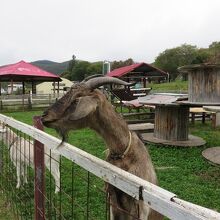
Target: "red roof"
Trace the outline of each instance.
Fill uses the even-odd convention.
[[[146,63],[145,63],[141,62],[143,63],[138,63],[123,67],[119,68],[116,69],[108,73],[107,72],[107,76],[118,77],[120,77],[130,72],[132,72],[136,70],[138,71],[138,68],[142,68],[142,71],[145,72],[158,72],[159,74],[160,75],[167,76],[167,73],[161,70]]]
[[[16,80],[25,80],[48,81],[61,81],[60,77],[54,74],[41,69],[40,68],[33,65],[24,61],[20,61],[20,62],[13,64],[8,65],[6,66],[0,67],[0,81],[10,81],[11,79]]]

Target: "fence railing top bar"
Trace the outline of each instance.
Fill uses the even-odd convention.
[[[219,213],[214,211],[198,205],[194,204],[191,203],[175,197],[174,196],[173,200],[175,203],[181,205],[182,207],[186,207],[187,209],[192,210],[192,211],[201,215],[211,220],[214,219],[220,219],[220,215]]]
[[[216,212],[212,210],[201,207],[188,202],[180,203],[181,200],[177,200],[176,195],[166,190],[144,180],[119,168],[112,165],[107,162],[102,160],[71,145],[65,142],[62,146],[57,149],[58,153],[82,167],[107,182],[115,186],[126,193],[135,198],[140,200],[140,189],[143,189],[142,194],[143,200],[147,203],[154,209],[158,211],[162,214],[172,219],[180,219],[178,220],[188,219],[195,220],[200,219],[204,219],[208,220],[213,219],[220,219],[220,213]],[[0,121],[13,127],[24,133],[25,133],[44,144],[49,148],[53,149],[60,144],[61,140],[50,135],[31,126],[18,121],[1,114],[0,115]],[[176,209],[173,211],[168,211],[171,209]],[[186,218],[186,216],[190,216],[190,218]]]
[[[173,197],[171,200],[159,199],[157,195],[152,193],[144,189],[143,191],[143,195],[144,201],[145,201],[149,200],[150,202],[151,207],[160,213],[162,213],[170,219],[187,220],[216,220],[220,219],[220,213],[194,204],[189,202],[187,202],[176,197]]]

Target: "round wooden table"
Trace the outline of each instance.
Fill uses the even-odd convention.
[[[208,148],[202,152],[203,157],[207,159],[210,162],[215,165],[220,165],[220,147],[210,147],[212,148]]]
[[[141,134],[145,142],[149,142],[166,145],[181,146],[185,147],[192,146],[200,146],[206,143],[202,138],[195,136],[189,135],[188,131],[189,117],[189,105],[178,103],[177,102],[187,97],[185,94],[165,94],[167,93],[159,94],[149,95],[138,99],[141,104],[155,105],[155,118],[154,133],[147,133]]]

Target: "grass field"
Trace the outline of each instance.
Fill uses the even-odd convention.
[[[179,198],[207,207],[216,210],[220,212],[220,168],[210,164],[202,157],[201,153],[205,148],[215,146],[220,146],[220,129],[213,130],[208,122],[202,125],[200,121],[195,124],[190,126],[190,133],[204,138],[207,142],[206,146],[198,147],[189,147],[185,148],[181,147],[171,147],[157,146],[149,143],[147,146],[149,150],[158,175],[160,186],[176,194]],[[104,159],[104,144],[102,140],[99,136],[89,129],[83,129],[83,130],[72,132],[70,133],[68,142],[100,158]],[[7,115],[28,124],[32,124],[32,119],[33,115],[40,115],[42,112],[20,112],[18,113],[7,113]],[[45,131],[53,135],[57,135],[54,131],[50,129],[46,129]]]
[[[0,192],[0,220],[13,220],[14,218],[14,216],[11,210],[11,208],[10,204],[6,199],[3,193],[4,192]]]
[[[148,87],[151,87],[153,92],[155,90],[159,91],[174,92],[187,92],[188,88],[188,81],[176,81],[174,82],[173,82],[157,84],[154,83],[148,84]]]

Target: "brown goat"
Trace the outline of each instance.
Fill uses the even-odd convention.
[[[55,129],[62,135],[64,140],[68,131],[72,129],[78,129],[88,127],[94,130],[103,137],[109,151],[107,158],[108,162],[124,170],[152,183],[157,184],[157,180],[154,168],[149,154],[141,140],[137,136],[135,133],[129,131],[129,129],[126,123],[114,110],[111,104],[107,101],[105,96],[96,88],[101,85],[108,84],[114,84],[129,85],[129,83],[110,77],[98,77],[73,85],[70,90],[70,91],[48,109],[42,116],[42,121],[44,125]],[[129,220],[133,219],[154,220],[159,220],[163,219],[163,216],[151,209],[141,201],[138,201],[111,185],[107,185],[106,189],[110,196],[111,205],[111,220]],[[125,210],[125,212],[119,211],[121,209]]]

